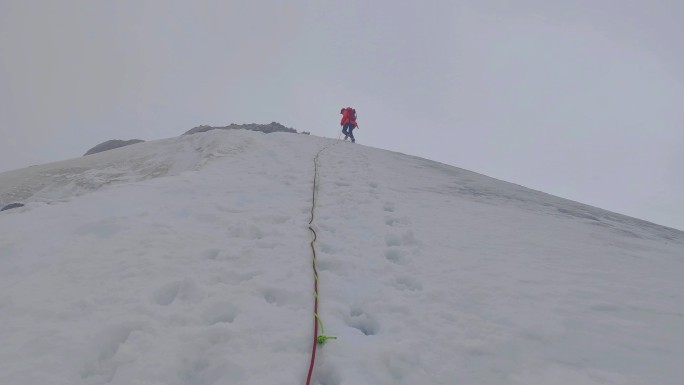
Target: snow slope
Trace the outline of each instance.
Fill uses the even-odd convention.
[[[327,385],[392,384],[682,384],[684,368],[684,233],[576,203],[432,161],[333,140],[303,135],[217,130],[188,136],[138,144],[85,157],[0,174],[0,205],[20,201],[28,205],[0,213],[0,384],[156,384],[304,384],[309,366],[313,328],[313,281],[308,224],[312,201],[313,157],[320,151],[320,182],[314,226],[318,234],[320,313],[327,334],[339,337],[318,348],[313,384]]]

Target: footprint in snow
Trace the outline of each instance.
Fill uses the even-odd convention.
[[[88,357],[93,357],[91,361],[87,363],[81,373],[82,378],[91,382],[103,383],[110,382],[121,363],[114,359],[121,347],[133,339],[133,343],[141,338],[144,327],[143,323],[130,321],[115,325],[107,326],[91,338],[89,343],[92,345],[92,353]],[[137,334],[135,338],[131,338],[133,334]]]
[[[218,249],[207,249],[209,250],[205,250],[202,254],[202,257],[205,259],[212,260],[216,260],[218,257],[220,253],[220,250]]]
[[[400,265],[406,265],[409,261],[408,256],[407,258],[406,253],[403,249],[395,247],[389,247],[385,252],[385,258],[393,263]]]
[[[190,301],[194,301],[200,297],[199,290],[194,282],[190,279],[183,279],[185,280],[171,282],[164,285],[155,290],[152,297],[154,303],[162,306],[166,306],[170,305],[178,299]]]
[[[205,322],[208,326],[221,323],[232,323],[239,313],[239,311],[237,307],[231,303],[223,301],[225,302],[218,302],[211,305],[204,311],[203,318]]]
[[[394,212],[395,210],[395,204],[392,202],[385,202],[383,206],[383,210],[387,212]]]
[[[422,243],[416,239],[415,236],[411,230],[406,230],[403,234],[399,235],[395,234],[387,234],[385,237],[385,242],[388,247],[395,246],[412,246],[419,245]]]
[[[351,307],[349,315],[346,316],[344,320],[347,325],[360,331],[365,335],[368,336],[377,334],[380,330],[380,324],[371,316],[366,313],[362,308],[356,307]]]
[[[420,291],[423,289],[422,284],[415,279],[409,276],[404,276],[402,277],[398,277],[394,283],[394,287],[399,290],[406,291],[404,290],[415,291]]]
[[[401,218],[391,215],[386,215],[385,218],[384,222],[387,226],[394,227],[398,227],[404,225],[410,224],[409,220],[405,218]]]

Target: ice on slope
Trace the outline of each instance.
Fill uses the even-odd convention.
[[[89,157],[0,174],[0,197],[23,197],[29,205],[0,215],[0,384],[303,384],[310,359],[313,294],[308,225],[314,156],[322,147],[317,215],[320,311],[327,333],[339,338],[319,348],[314,379],[316,384],[680,384],[684,354],[684,259],[684,236],[681,232],[565,200],[430,161],[343,142],[301,135],[214,131],[196,135],[139,144]]]

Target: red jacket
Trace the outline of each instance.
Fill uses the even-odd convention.
[[[342,113],[341,125],[343,126],[347,124],[352,124],[355,128],[357,125],[356,120],[356,116],[355,112],[351,107],[347,107],[347,108],[342,109],[341,113]]]

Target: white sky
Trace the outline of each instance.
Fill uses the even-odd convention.
[[[684,179],[679,167],[684,161],[684,24],[683,1],[612,1],[580,0],[571,2],[479,0],[414,2],[402,1],[107,1],[0,1],[0,171],[79,156],[93,146],[108,139],[157,139],[174,136],[200,124],[261,123],[276,121],[298,130],[329,137],[338,136],[339,109],[350,104],[358,109],[360,129],[356,133],[359,143],[425,157],[603,208],[684,229]]]

